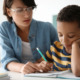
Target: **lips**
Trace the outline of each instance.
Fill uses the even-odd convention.
[[[26,20],[22,21],[24,22],[30,22],[30,19]]]
[[[71,48],[71,46],[67,46],[69,45],[65,46],[65,48]]]
[[[70,45],[65,45],[63,44],[65,48],[70,48],[72,46]]]

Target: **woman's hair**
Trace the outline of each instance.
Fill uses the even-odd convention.
[[[7,18],[9,22],[12,22],[12,17],[8,16],[6,8],[9,8],[10,9],[14,1],[15,0],[4,0],[3,7],[3,13]],[[35,1],[33,0],[21,0],[24,4],[25,5],[29,7],[33,7],[33,10],[36,6]]]
[[[65,7],[58,13],[57,20],[57,21],[66,22],[77,22],[79,25],[80,27],[80,6],[76,5],[69,5]]]

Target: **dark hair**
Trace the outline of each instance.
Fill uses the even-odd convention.
[[[80,27],[80,6],[76,5],[69,5],[65,7],[58,13],[57,20],[57,21],[66,22],[77,22],[79,25]]]
[[[10,9],[14,1],[15,0],[4,0],[3,7],[3,13],[6,17],[7,16],[8,21],[11,22],[12,22],[12,17],[8,16],[6,8],[9,8]],[[36,7],[35,1],[33,0],[21,0],[24,4],[25,5],[29,7],[31,7],[32,5],[33,9]]]

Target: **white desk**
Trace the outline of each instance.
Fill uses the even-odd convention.
[[[70,79],[65,79],[53,78],[44,78],[32,77],[24,77],[24,75],[20,73],[14,72],[10,72],[9,70],[8,75],[10,76],[10,80],[68,80]]]
[[[10,76],[10,80],[68,80],[70,79],[65,79],[53,78],[44,78],[32,77],[24,77],[24,75],[20,73],[8,71],[8,75]],[[0,65],[1,67],[1,63]]]

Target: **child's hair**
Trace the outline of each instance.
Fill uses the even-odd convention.
[[[80,6],[76,5],[69,5],[65,7],[58,13],[57,21],[64,22],[77,22],[79,25],[80,27]]]
[[[6,8],[9,8],[10,9],[14,1],[15,0],[4,0],[3,7],[3,13],[6,17],[7,16],[8,21],[11,22],[12,22],[12,17],[10,17],[8,16]],[[24,4],[25,5],[29,7],[33,7],[33,10],[36,6],[35,1],[33,0],[21,0]]]

